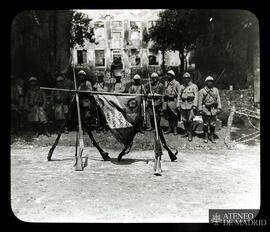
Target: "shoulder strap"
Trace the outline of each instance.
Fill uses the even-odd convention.
[[[204,103],[207,96],[210,95],[216,103],[216,100],[212,94],[211,93],[211,89],[209,89],[203,99],[203,103]]]

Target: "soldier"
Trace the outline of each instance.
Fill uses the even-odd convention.
[[[213,77],[209,76],[205,79],[205,82],[206,86],[199,91],[199,112],[202,116],[203,120],[204,142],[207,143],[208,141],[208,131],[210,126],[210,138],[211,142],[215,143],[214,135],[216,122],[217,118],[217,114],[219,114],[222,108],[221,103],[220,97],[218,89],[214,86],[214,81]]]
[[[18,82],[17,83],[14,75],[11,75],[11,133],[17,134],[21,128],[23,108],[24,106],[23,100],[24,102],[24,95],[22,86],[23,85]]]
[[[76,87],[80,90],[88,90],[92,91],[93,89],[91,82],[87,80],[86,74],[85,71],[81,70],[78,73],[78,78],[77,83],[78,81],[78,87]]]
[[[109,90],[107,86],[105,84],[104,77],[102,76],[98,76],[97,81],[93,87],[94,92],[95,91],[102,92],[108,92]]]
[[[26,94],[25,103],[25,108],[28,113],[28,121],[32,124],[32,128],[34,131],[36,136],[38,136],[42,133],[49,137],[51,136],[47,129],[47,116],[45,111],[46,103],[46,96],[44,91],[39,88],[38,83],[38,79],[35,77],[30,77],[29,82],[29,88]]]
[[[164,132],[165,134],[174,133],[174,135],[177,135],[177,124],[178,120],[177,103],[177,97],[179,93],[180,89],[180,83],[176,80],[175,79],[175,74],[173,70],[169,70],[167,73],[167,77],[168,79],[164,93],[164,100],[166,104],[165,110],[166,110],[165,114],[166,114],[169,125],[169,129]]]
[[[131,85],[128,91],[129,93],[138,94],[146,94],[146,91],[143,84],[141,84],[141,78],[139,74],[135,74],[133,78],[134,83]],[[145,115],[145,101],[143,98],[143,102],[141,106],[141,123],[139,128],[139,132],[143,134],[144,134],[143,127],[142,129]]]
[[[54,113],[54,118],[56,121],[56,125],[58,130],[60,130],[63,126],[64,122],[67,117],[68,111],[68,107],[70,103],[71,99],[70,100],[70,95],[68,92],[58,91],[53,91],[51,97],[52,101],[52,105]],[[64,88],[65,86],[64,87],[65,84],[63,76],[58,76],[56,79],[56,88]],[[64,133],[69,134],[68,129],[66,126],[64,129]]]
[[[163,84],[159,82],[158,77],[160,76],[155,72],[151,74],[151,86],[152,94],[158,94],[162,95],[164,91],[164,86]],[[159,127],[160,124],[160,115],[162,108],[162,98],[160,97],[156,97],[158,98],[154,98],[154,103],[156,115],[157,123]],[[150,118],[150,127],[145,130],[149,131],[153,130],[155,126],[154,123],[154,118],[151,99],[148,99],[147,115],[148,114]],[[150,93],[150,89],[149,84],[146,91],[148,93]]]
[[[193,112],[197,109],[198,101],[198,88],[196,84],[192,83],[190,74],[187,71],[183,76],[183,83],[180,87],[180,89],[178,97],[177,106],[180,113],[180,117],[184,124],[186,134],[183,136],[188,136],[188,141],[192,141],[193,125],[193,119],[195,116],[195,112]]]
[[[121,76],[117,76],[115,77],[116,81],[116,82],[114,86],[114,92],[119,93],[124,93],[125,91],[125,86],[122,82],[121,80]]]

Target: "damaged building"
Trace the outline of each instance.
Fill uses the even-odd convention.
[[[121,76],[125,79],[128,79],[136,73],[140,73],[144,77],[147,71],[157,71],[161,69],[162,59],[161,51],[153,50],[153,41],[145,42],[144,37],[149,31],[149,29],[155,25],[160,10],[100,10],[96,11],[92,10],[84,11],[92,20],[92,27],[94,27],[95,39],[95,43],[86,42],[85,47],[76,47],[73,51],[73,59],[78,66],[87,67],[94,72],[96,76],[102,75],[108,78],[115,76]],[[170,51],[165,53],[165,65],[176,67],[180,65],[179,55],[178,51]]]

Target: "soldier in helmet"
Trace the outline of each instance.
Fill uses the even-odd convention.
[[[97,82],[94,84],[93,89],[94,91],[103,92],[107,92],[109,91],[108,87],[107,87],[105,82],[104,80],[104,76],[102,75],[98,75],[97,78]]]
[[[151,74],[151,86],[152,94],[158,94],[162,95],[164,91],[164,86],[163,84],[159,82],[159,75],[155,72]],[[148,99],[147,115],[149,115],[150,119],[150,127],[149,127],[145,130],[149,131],[153,130],[155,126],[154,123],[154,118],[151,99]],[[154,99],[154,103],[157,121],[158,126],[160,123],[160,115],[162,107],[162,99],[161,97],[157,97],[155,98]],[[150,93],[150,88],[148,84],[145,92]]]
[[[199,112],[202,116],[203,120],[204,142],[207,143],[208,141],[208,132],[210,128],[210,138],[211,142],[215,143],[214,135],[216,122],[217,118],[217,114],[220,113],[221,109],[222,109],[220,97],[218,89],[214,86],[214,81],[213,77],[209,76],[205,79],[205,87],[203,88],[199,91]]]
[[[175,74],[173,70],[169,70],[167,73],[168,82],[167,83],[164,93],[164,101],[166,102],[165,113],[166,114],[169,125],[169,129],[164,132],[165,134],[172,133],[173,131],[174,135],[177,135],[177,124],[178,120],[177,103],[177,97],[179,93],[180,89],[180,83],[176,80],[175,79]]]
[[[186,133],[184,136],[188,136],[188,141],[192,141],[193,125],[193,119],[195,116],[195,112],[193,112],[197,109],[198,103],[198,88],[196,84],[192,83],[190,74],[186,71],[183,75],[183,83],[180,87],[180,89],[178,97],[177,106],[180,112],[180,117],[184,124],[185,129]]]
[[[68,107],[70,103],[71,99],[70,100],[70,95],[68,92],[60,91],[59,91],[55,90],[57,91],[52,91],[51,97],[52,101],[52,106],[54,113],[54,118],[56,122],[57,129],[60,130],[62,127],[64,122],[67,117],[68,111]],[[65,88],[65,84],[63,76],[59,75],[56,79],[56,88]],[[68,134],[68,129],[66,126],[64,129],[64,133]]]
[[[44,134],[49,137],[51,136],[47,129],[47,116],[45,111],[46,103],[46,96],[44,91],[39,88],[38,83],[38,79],[35,77],[30,77],[29,80],[29,86],[25,99],[25,108],[28,113],[28,121],[32,124],[32,128],[35,133],[36,136],[39,136],[39,134]]]
[[[135,74],[133,78],[134,83],[131,85],[128,91],[129,93],[136,94],[146,94],[146,91],[144,86],[141,82],[141,78],[139,74]],[[142,126],[143,128],[143,121],[145,116],[144,113],[144,109],[143,104],[142,102],[141,109],[141,120],[140,120],[141,122],[139,130],[143,135],[144,132]]]
[[[116,82],[114,85],[114,91],[112,92],[119,93],[124,93],[125,91],[125,86],[122,82],[121,80],[121,76],[115,76]]]
[[[78,78],[77,80],[78,84],[77,88],[80,90],[88,90],[92,91],[93,89],[91,82],[87,80],[86,72],[82,70],[81,69],[78,73]]]

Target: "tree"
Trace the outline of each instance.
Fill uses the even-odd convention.
[[[55,77],[59,74],[64,74],[69,70],[70,62],[70,48],[77,44],[80,46],[84,46],[85,39],[89,39],[90,43],[94,38],[93,29],[89,27],[91,19],[89,19],[87,15],[76,11],[68,10],[53,10],[48,11],[42,10],[36,10],[32,11],[23,11],[14,18],[11,29],[11,71],[16,77],[20,77],[27,80],[31,75],[35,75],[40,79],[41,83],[44,82],[48,85],[53,82]]]
[[[87,40],[92,43],[95,42],[94,32],[94,28],[92,27],[90,27],[90,22],[93,20],[89,18],[87,14],[80,12],[74,11],[73,16],[71,22],[71,47],[73,47],[76,45],[80,45],[78,46],[84,47],[85,43],[85,40]]]
[[[159,17],[156,24],[150,32],[149,37],[155,42],[155,46],[162,51],[171,50],[179,50],[179,57],[181,61],[180,67],[180,71],[183,72],[184,70],[184,62],[185,58],[184,55],[185,49],[188,50],[195,44],[198,32],[202,30],[199,26],[200,24],[202,27],[202,23],[198,22],[198,11],[194,10],[166,10],[160,12]]]
[[[224,88],[228,88],[228,85],[234,85],[235,88],[246,88],[251,82],[248,77],[254,75],[254,71],[256,64],[256,60],[259,54],[258,43],[258,23],[256,17],[248,11],[238,10],[228,10],[224,11],[216,10],[206,11],[205,17],[209,19],[207,33],[201,34],[197,37],[195,56],[196,64],[196,68],[206,75],[217,75],[219,78],[219,74],[224,73],[224,75],[217,80],[219,87]]]

